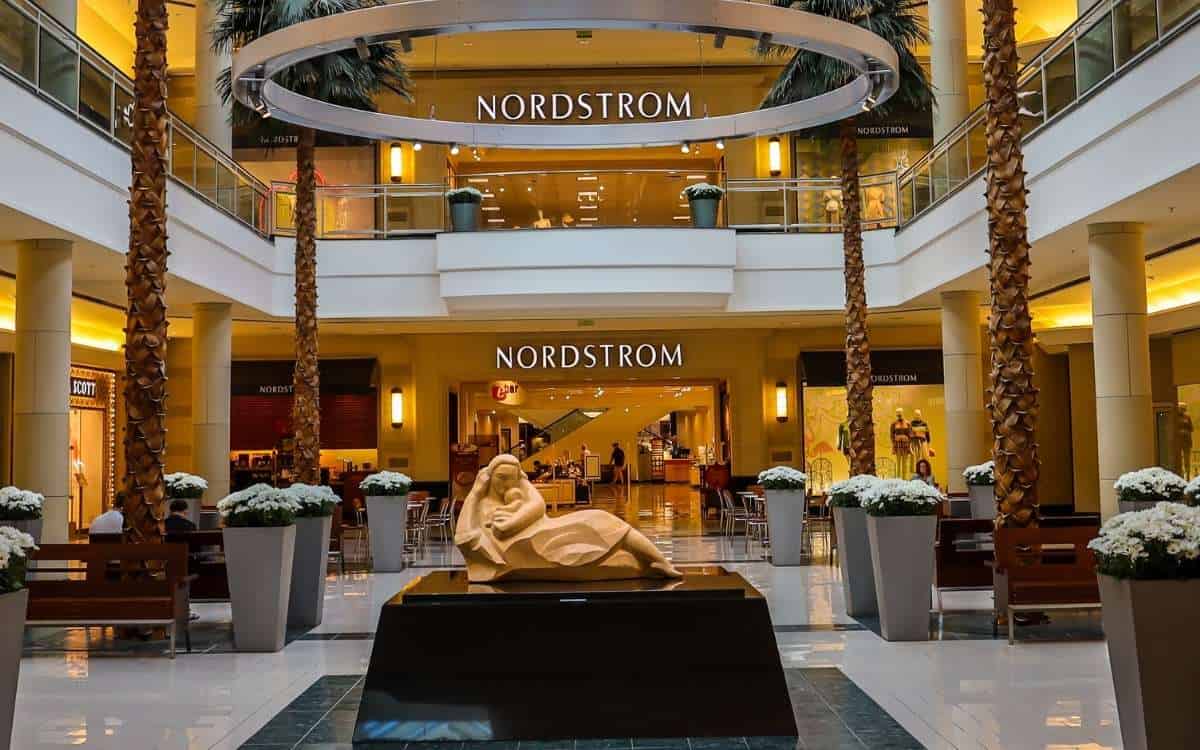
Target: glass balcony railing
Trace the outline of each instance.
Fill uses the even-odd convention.
[[[446,223],[444,194],[446,189],[442,184],[386,184],[377,185],[317,187],[317,237],[324,239],[384,239],[410,235],[435,234],[444,230]],[[292,236],[295,232],[295,191],[293,183],[272,183],[271,202],[271,223],[275,234]]]
[[[1030,138],[1200,20],[1200,0],[1101,0],[1020,71],[1018,82],[1023,141]],[[899,176],[899,226],[903,227],[984,171],[987,155],[983,106],[979,108],[923,157]]]
[[[127,150],[132,138],[133,81],[37,6],[26,0],[0,0],[0,71]],[[268,233],[269,219],[267,213],[269,188],[174,115],[169,119],[169,173],[194,193],[265,237]]]
[[[842,231],[843,196],[840,180],[834,178],[774,179],[745,179],[728,181],[725,205],[728,227],[746,231],[822,233]],[[860,179],[860,202],[863,230],[870,230],[895,227],[897,212],[895,172],[864,175]]]

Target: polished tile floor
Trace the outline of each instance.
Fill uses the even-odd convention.
[[[662,503],[640,526],[665,552],[681,563],[721,560],[747,577],[768,599],[784,666],[790,669],[836,668],[816,675],[843,676],[922,746],[939,750],[1098,750],[1121,747],[1110,671],[1104,641],[1027,642],[1012,646],[977,633],[977,637],[891,645],[844,613],[838,569],[824,564],[819,543],[816,564],[778,569],[761,560],[762,548],[697,528],[682,528]],[[22,661],[12,748],[16,750],[46,750],[70,745],[111,750],[237,750],[321,679],[333,676],[354,683],[366,670],[379,608],[425,567],[394,574],[350,573],[330,580],[323,625],[274,654],[237,654],[221,648],[168,660],[151,651],[113,649],[102,632],[72,631],[59,641],[66,650],[53,650],[53,638]],[[230,617],[227,604],[196,604],[203,628],[217,632]],[[981,610],[990,606],[986,594],[950,592],[943,603],[947,609]],[[431,545],[419,561],[430,566],[455,559],[443,546]],[[950,630],[978,631],[978,623],[959,624],[947,615]],[[338,744],[317,744],[313,750],[339,750]],[[910,746],[889,745],[885,737],[871,747]],[[831,738],[829,748],[844,746]]]

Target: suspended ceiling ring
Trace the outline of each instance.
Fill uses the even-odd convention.
[[[311,20],[266,35],[241,48],[232,59],[234,94],[241,103],[262,113],[300,126],[380,140],[403,140],[499,147],[542,148],[590,148],[667,145],[787,132],[821,125],[853,116],[887,100],[897,89],[899,74],[898,54],[882,37],[854,25],[811,13],[741,0],[492,0],[415,0],[388,4]],[[570,30],[583,28],[690,32],[748,38],[812,51],[842,60],[858,74],[850,82],[830,92],[787,105],[732,114],[679,120],[572,124],[535,124],[475,123],[369,112],[330,104],[287,90],[271,79],[289,66],[317,56],[358,46],[461,33],[522,30]]]

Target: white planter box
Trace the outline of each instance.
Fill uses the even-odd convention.
[[[921,516],[867,516],[867,524],[882,635],[887,641],[912,641],[929,640],[930,609],[935,557],[934,546],[937,518],[933,515]]]
[[[406,530],[408,499],[408,494],[401,496],[366,496],[368,519],[368,529],[373,572],[398,572],[404,569],[404,546],[406,538]]]
[[[288,625],[311,628],[322,623],[330,535],[332,520],[330,516],[320,517],[301,517],[296,519],[296,537],[291,576],[291,582],[288,607]]]
[[[846,613],[853,617],[875,615],[878,611],[874,575],[865,510],[858,508],[833,507],[833,512],[838,544],[838,557],[841,574]]]
[[[972,518],[979,519],[995,519],[998,514],[994,485],[968,485],[968,492],[971,498],[972,512]]]
[[[1124,750],[1152,750],[1195,747],[1200,733],[1200,712],[1195,710],[1194,686],[1200,671],[1200,644],[1195,636],[1200,630],[1200,579],[1133,581],[1100,574],[1098,578],[1103,607],[1102,615],[1117,703]]]
[[[272,652],[281,650],[285,644],[286,629],[296,533],[295,524],[284,527],[225,527],[223,531],[234,631],[235,646],[239,651]]]
[[[801,564],[803,527],[806,494],[804,490],[778,490],[766,489],[765,493],[772,564],[776,566],[793,566]]]
[[[23,633],[27,608],[28,592],[25,588],[16,592],[0,595],[0,742],[5,743],[1,747],[8,747],[11,738],[23,640]]]

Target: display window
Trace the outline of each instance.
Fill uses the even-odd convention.
[[[68,470],[71,500],[70,511],[70,523],[73,531],[81,531],[110,505],[115,491],[116,435],[116,373],[109,371],[73,365],[70,372],[70,399],[69,420],[70,442]]]
[[[1165,441],[1168,445],[1168,463],[1170,468],[1189,480],[1200,474],[1200,437],[1196,433],[1200,428],[1200,384],[1189,384],[1178,387],[1174,418],[1174,428]]]

